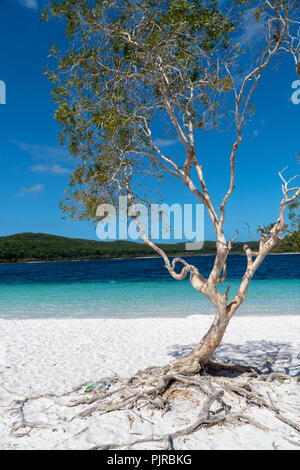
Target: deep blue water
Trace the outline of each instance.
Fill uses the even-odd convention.
[[[13,264],[0,264],[0,284],[43,282],[76,282],[99,281],[147,281],[170,280],[170,275],[164,267],[164,262],[159,258],[123,259],[78,261],[39,263]],[[255,279],[300,279],[300,255],[271,255],[266,258],[255,274]],[[228,279],[238,279],[242,277],[246,266],[246,257],[238,255],[231,255],[228,259]],[[189,262],[197,266],[201,274],[207,276],[213,264],[214,256],[193,256],[184,258]]]
[[[183,316],[201,313],[212,313],[212,308],[207,300],[192,288],[188,281],[173,281],[160,258],[147,258],[145,259],[124,259],[79,261],[73,262],[13,264],[0,265],[0,317],[11,318],[53,317],[130,317],[153,316]],[[300,296],[300,255],[270,255],[265,260],[257,272],[250,286],[248,298],[240,310],[240,314],[299,314]],[[223,290],[230,283],[233,295],[245,270],[246,260],[244,256],[230,255],[228,262],[228,282],[219,289]],[[196,265],[204,276],[208,275],[214,259],[213,255],[200,257],[185,257],[188,261]]]

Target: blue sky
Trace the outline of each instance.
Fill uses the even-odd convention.
[[[46,3],[41,0],[0,0],[0,46],[1,50],[0,79],[6,83],[7,101],[5,105],[0,104],[0,147],[1,183],[0,236],[22,232],[42,232],[74,237],[97,239],[93,224],[60,220],[62,215],[58,206],[68,182],[68,175],[73,165],[66,149],[58,145],[58,124],[53,120],[54,108],[50,95],[51,88],[42,71],[49,61],[47,54],[53,41],[59,45],[64,45],[63,25],[53,22],[41,24],[39,8]],[[278,67],[273,67],[267,71],[253,101],[256,108],[256,116],[247,127],[237,160],[237,188],[228,206],[229,213],[226,223],[226,234],[230,237],[236,227],[240,232],[240,240],[249,239],[246,221],[255,235],[257,225],[268,223],[276,218],[282,190],[277,172],[288,164],[287,174],[292,175],[298,172],[297,155],[300,151],[300,106],[291,102],[292,82],[298,79],[291,59],[283,57]],[[203,166],[209,188],[218,203],[228,185],[228,158],[233,137],[233,132],[197,136],[197,143],[203,157]],[[165,198],[167,202],[191,203],[195,201],[182,186],[168,184]],[[205,239],[214,239],[213,230],[206,218]],[[176,145],[167,149],[176,151]]]

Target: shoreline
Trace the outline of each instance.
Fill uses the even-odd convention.
[[[58,316],[36,317],[8,317],[0,316],[0,321],[14,322],[31,321],[78,321],[82,320],[87,321],[106,321],[123,322],[139,320],[153,320],[157,321],[162,320],[174,321],[179,320],[183,320],[196,317],[204,317],[212,319],[215,316],[211,313],[203,314],[203,312],[186,316],[161,316],[159,317],[146,315],[144,316],[124,316],[120,317],[88,316],[90,317],[82,316]],[[268,319],[276,317],[281,318],[300,318],[300,312],[295,313],[281,314],[275,313],[257,313],[235,314],[234,318],[253,319],[261,318]]]
[[[145,256],[121,257],[114,257],[92,258],[75,259],[57,260],[47,260],[27,261],[5,262],[0,262],[0,266],[3,265],[9,265],[30,264],[53,263],[73,262],[88,261],[95,261],[118,260],[124,260],[156,258],[162,258],[158,255],[147,255]],[[177,257],[177,256],[181,257],[185,256],[186,257],[200,257],[215,256],[215,253],[211,254],[210,253],[198,254],[177,253],[175,254],[167,254],[168,257]],[[295,255],[300,255],[300,252],[287,252],[283,253],[270,253],[266,256]],[[243,253],[231,253],[227,256],[247,256]]]

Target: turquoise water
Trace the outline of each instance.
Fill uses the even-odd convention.
[[[188,281],[177,282],[169,280],[159,259],[151,260],[125,260],[93,261],[74,263],[42,263],[22,265],[0,265],[0,317],[7,318],[82,317],[96,317],[115,318],[183,316],[198,314],[210,314],[214,312],[207,299],[193,289]],[[266,266],[251,283],[247,300],[237,313],[241,315],[258,315],[299,314],[300,296],[300,283],[297,272],[300,258],[295,256],[298,267],[294,265],[293,258],[286,259],[281,256],[272,256]],[[244,260],[239,256],[231,261],[231,277],[238,276]],[[231,296],[235,293],[239,284],[239,279],[232,279],[220,288],[224,290],[227,284],[231,285]],[[206,264],[208,270],[213,257],[204,257],[197,262]],[[277,278],[272,278],[270,273],[277,273]],[[154,277],[161,277],[157,281]]]

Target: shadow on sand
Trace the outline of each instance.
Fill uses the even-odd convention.
[[[252,365],[258,367],[263,373],[268,374],[274,372],[283,372],[288,375],[295,377],[300,377],[300,352],[295,350],[291,344],[283,342],[279,343],[261,340],[263,341],[248,341],[243,344],[222,343],[215,352],[213,359],[224,362],[233,362],[239,364],[250,366]],[[190,354],[195,344],[183,345],[176,344],[169,348],[168,353],[172,358],[177,359],[183,358]]]

